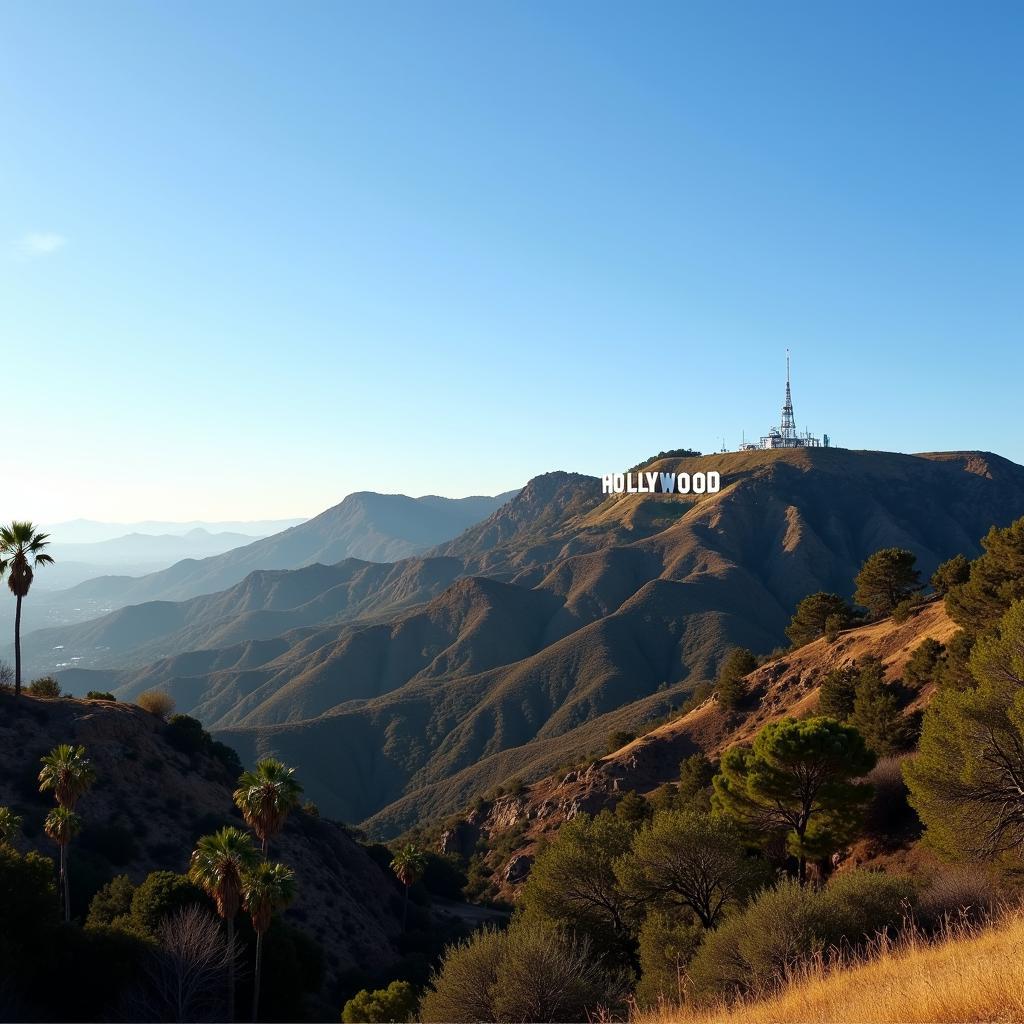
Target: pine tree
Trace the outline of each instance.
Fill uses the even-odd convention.
[[[722,756],[720,773],[714,778],[714,807],[768,842],[780,831],[786,832],[789,850],[798,859],[800,883],[806,879],[806,861],[809,856],[824,856],[850,840],[859,828],[873,787],[858,781],[874,767],[876,759],[857,730],[823,716],[800,720],[789,718],[767,724],[750,747],[733,747]]]
[[[806,597],[799,602],[789,625],[785,631],[794,647],[800,647],[824,635],[829,622],[837,631],[847,627],[852,619],[853,615],[852,609],[842,597],[834,593],[818,592]]]
[[[854,600],[876,616],[890,615],[899,604],[920,589],[920,572],[914,568],[916,557],[909,549],[887,548],[876,552],[867,559],[855,579],[856,587]]]
[[[747,694],[743,681],[744,677],[757,667],[756,657],[749,650],[741,648],[732,648],[726,657],[720,669],[716,685],[716,692],[719,705],[729,711],[735,710],[741,705]]]

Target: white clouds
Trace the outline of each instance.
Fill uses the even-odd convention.
[[[51,232],[27,232],[21,239],[18,246],[19,250],[26,256],[37,257],[49,256],[63,249],[67,245],[68,239],[59,233]]]

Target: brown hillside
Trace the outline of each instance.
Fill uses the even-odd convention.
[[[0,803],[11,807],[25,818],[26,844],[51,857],[55,849],[42,830],[42,821],[54,801],[38,791],[39,758],[61,742],[84,744],[98,776],[95,786],[78,804],[85,826],[72,851],[72,864],[98,885],[115,874],[127,874],[137,883],[155,869],[185,872],[196,837],[227,824],[242,825],[232,801],[233,780],[218,761],[202,753],[184,754],[167,741],[167,727],[156,717],[130,704],[65,699],[44,700],[0,694]],[[298,883],[297,899],[284,917],[324,945],[331,978],[355,968],[375,973],[398,960],[394,943],[400,934],[400,897],[392,882],[340,826],[296,811],[274,844],[275,855],[294,868]]]
[[[900,626],[888,619],[843,632],[833,645],[821,639],[763,665],[746,678],[749,711],[724,713],[713,696],[685,715],[649,731],[623,747],[580,768],[535,783],[519,795],[498,797],[485,811],[473,811],[444,835],[444,848],[469,852],[483,835],[491,844],[513,830],[523,833],[510,856],[492,866],[502,880],[502,895],[510,896],[525,877],[538,842],[555,833],[561,824],[582,811],[592,813],[616,803],[625,792],[650,793],[661,785],[678,779],[680,761],[699,750],[714,758],[729,746],[750,741],[767,722],[781,717],[810,715],[816,710],[820,680],[830,671],[873,654],[882,659],[889,680],[898,679],[911,653],[927,637],[946,643],[958,628],[948,617],[941,602],[931,601]],[[930,697],[930,691],[924,690],[908,705],[908,713]]]
[[[601,497],[595,479],[562,473],[536,478],[519,495],[436,556],[457,560],[467,576],[422,606],[357,622],[296,629],[278,638],[179,655],[114,681],[127,696],[146,686],[164,686],[247,756],[273,750],[305,766],[312,794],[329,813],[391,835],[415,822],[458,810],[470,796],[518,774],[530,781],[601,748],[611,728],[636,728],[676,706],[696,685],[713,677],[724,651],[734,644],[765,652],[783,643],[785,626],[800,598],[819,589],[848,594],[862,561],[881,546],[902,545],[914,551],[925,577],[942,560],[960,551],[972,556],[989,525],[1008,523],[1024,512],[1024,469],[996,456],[973,452],[920,456],[832,449],[792,449],[661,460],[653,471],[720,470],[724,489],[699,499],[665,494]]]

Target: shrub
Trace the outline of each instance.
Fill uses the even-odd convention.
[[[688,966],[700,943],[703,932],[699,925],[677,914],[670,915],[656,910],[647,915],[639,935],[640,979],[635,992],[637,1003],[643,1009],[653,1008],[663,1001],[678,1003],[683,1001]]]
[[[159,690],[148,690],[139,694],[135,703],[144,710],[153,714],[162,719],[166,720],[172,713],[175,705],[173,699],[166,692]]]
[[[920,829],[920,824],[908,801],[908,791],[902,770],[903,757],[887,756],[881,758],[866,778],[873,788],[873,796],[866,810],[864,825],[867,832],[875,836],[889,837],[904,836],[908,830],[917,833]]]
[[[89,690],[86,694],[84,699],[92,701],[107,701],[116,702],[116,698],[112,693],[105,691],[101,691]]]
[[[610,754],[616,751],[636,739],[636,734],[632,732],[624,730],[616,730],[609,734],[606,744],[606,752]]]
[[[897,603],[892,612],[892,619],[898,626],[909,620],[911,614],[918,603],[912,598],[906,598]]]
[[[931,878],[920,894],[917,906],[917,919],[925,928],[938,929],[950,920],[958,921],[964,918],[973,919],[982,919],[998,904],[999,895],[990,872],[977,865],[964,866],[945,866]]]
[[[419,1007],[421,1021],[465,1022],[568,1021],[591,1019],[602,1008],[622,1006],[626,990],[623,977],[604,968],[586,940],[535,919],[517,918],[505,933],[486,929],[447,950]]]
[[[117,875],[97,891],[90,902],[85,927],[105,927],[113,925],[120,919],[125,919],[130,915],[132,898],[136,889],[127,875]]]
[[[183,714],[174,714],[169,720],[164,734],[167,740],[178,750],[185,753],[195,753],[204,749],[209,745],[210,737],[196,718]]]
[[[416,1009],[417,999],[412,985],[405,981],[395,980],[387,988],[370,991],[364,989],[346,1003],[341,1014],[341,1020],[347,1024],[387,1024],[408,1021]]]
[[[688,971],[696,998],[713,1001],[765,990],[778,983],[792,966],[814,955],[830,956],[844,947],[860,946],[881,931],[899,926],[913,907],[914,891],[909,878],[862,871],[837,874],[829,885],[819,892],[788,880],[761,894],[745,911],[725,920],[719,928],[707,934]]]
[[[132,896],[130,916],[134,924],[146,934],[155,935],[162,921],[174,912],[196,904],[210,909],[210,902],[207,896],[184,876],[168,871],[157,871],[151,873],[138,887]]]
[[[44,698],[57,698],[61,696],[61,688],[57,680],[50,676],[45,676],[36,679],[29,683],[27,687],[27,693],[33,696]]]

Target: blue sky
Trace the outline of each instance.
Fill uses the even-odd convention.
[[[1019,407],[1024,364],[1024,131],[1024,8],[1015,3],[217,3],[6,4],[0,44],[0,320],[7,440],[0,458],[5,518],[255,518],[313,514],[358,488],[456,495],[499,492],[556,467],[598,474],[684,444],[708,450],[763,431],[779,417],[786,346],[793,348],[796,421],[844,446],[907,451],[983,447],[1024,463]]]

